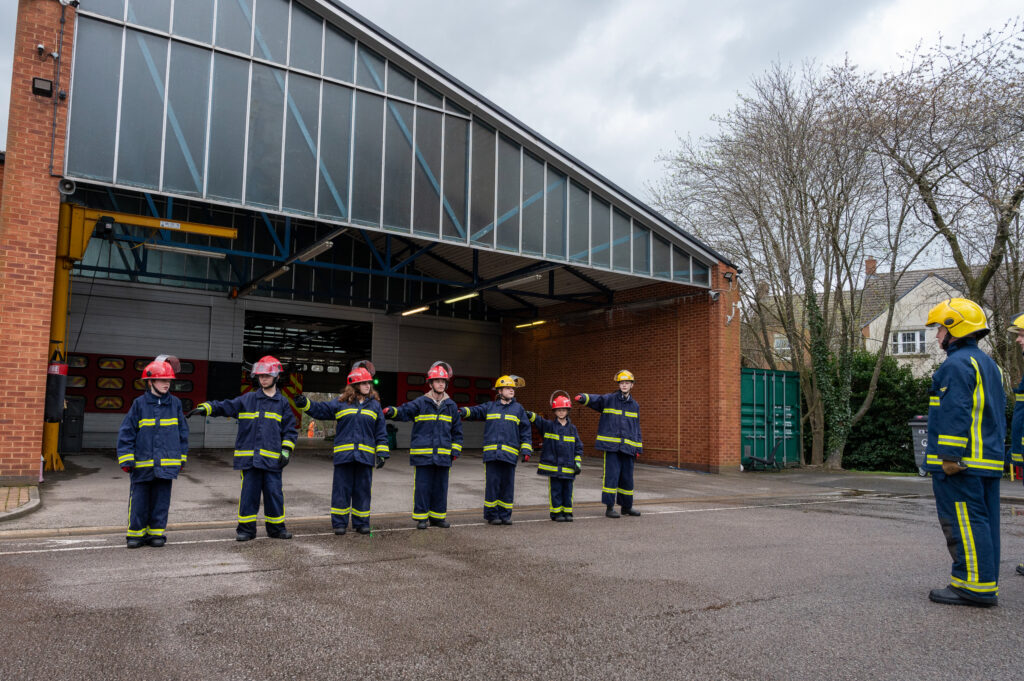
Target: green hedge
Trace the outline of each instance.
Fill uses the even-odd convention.
[[[908,423],[914,415],[928,414],[928,394],[931,378],[915,378],[908,367],[902,366],[891,356],[886,356],[883,361],[875,396],[870,408],[861,421],[853,428],[847,441],[842,465],[846,469],[904,472],[916,471],[913,453],[911,435]],[[876,359],[875,354],[859,350],[853,357],[853,379],[851,405],[853,410],[857,410],[865,398]]]

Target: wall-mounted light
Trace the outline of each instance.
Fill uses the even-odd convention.
[[[53,81],[42,78],[34,77],[32,80],[32,94],[38,96],[49,97],[53,97]]]
[[[547,320],[535,320],[537,321],[529,322],[525,323],[516,325],[515,328],[518,329],[533,327],[545,324]]]
[[[475,291],[452,298],[442,301],[446,304],[453,304],[457,302],[474,298],[480,295],[480,293]]]
[[[721,295],[720,291],[713,290],[709,290],[708,293],[710,299],[713,303],[718,301]]]
[[[157,243],[147,243],[143,246],[148,250],[175,253],[187,255],[191,255],[213,259],[225,259],[226,255],[225,253],[196,249]]]
[[[288,272],[290,267],[286,265],[282,265],[282,266],[276,269],[262,277],[262,281],[269,281],[274,279]]]
[[[429,310],[429,306],[424,306],[415,308],[401,312],[401,316],[405,317],[424,312]]]
[[[501,283],[495,287],[499,289],[505,289],[514,287],[519,285],[528,284],[536,281],[540,281],[543,277],[543,274],[537,273],[513,281]]]

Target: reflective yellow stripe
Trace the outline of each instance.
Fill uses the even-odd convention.
[[[291,440],[284,439],[283,441],[282,439],[282,444],[283,448],[292,449],[294,449],[295,445],[294,442],[290,441]]]
[[[367,409],[361,409],[360,412],[361,415],[372,417],[375,421],[379,415],[375,411]]]
[[[973,439],[972,458],[979,459],[983,458],[982,422],[985,399],[983,382],[977,362],[972,356],[971,363],[975,370],[976,380],[976,385],[973,396],[972,422],[971,433]]]
[[[389,449],[388,445],[382,444],[376,446],[376,452],[379,453],[383,452],[384,453],[388,453]]]
[[[538,464],[538,469],[545,471],[557,472],[559,467],[555,466],[546,464]]]
[[[575,443],[577,439],[573,436],[562,436],[562,440],[569,443]]]
[[[151,426],[156,426],[156,418],[143,418],[138,421],[138,426],[139,428]]]
[[[331,514],[338,515],[345,515],[351,513],[351,507],[342,509],[331,507]]]
[[[333,450],[335,452],[349,451],[354,449],[355,445],[351,443],[347,444],[335,446]]]
[[[937,396],[930,396],[929,401],[929,406],[941,406],[940,398]]]
[[[257,515],[245,516],[238,515],[237,517],[239,523],[255,522],[257,518]]]
[[[575,474],[575,469],[573,468],[565,467],[561,467],[561,472],[565,474]]]
[[[250,457],[254,454],[253,450],[234,450],[234,457]]]
[[[264,516],[265,522],[273,524],[278,524],[283,523],[285,519],[285,515],[283,514],[280,516],[274,517]]]
[[[1024,402],[1024,393],[1016,393],[1015,396],[1015,401],[1018,402]]]
[[[622,415],[623,411],[618,409],[608,408],[604,408],[602,413],[607,414]]]
[[[456,443],[452,443],[451,448],[456,451],[461,452],[463,448],[462,444]]]
[[[160,426],[176,426],[179,422],[177,417],[172,418],[161,418],[159,422]]]
[[[146,468],[155,466],[153,460],[140,460],[135,463],[135,468]]]
[[[259,416],[259,412],[240,412],[237,417],[240,420],[255,419]]]
[[[627,438],[624,438],[624,443],[632,446],[637,448],[641,448],[642,446],[642,442],[634,441],[631,440]]]
[[[354,408],[347,409],[343,409],[335,413],[335,418],[339,420],[345,416],[358,413],[359,410]]]
[[[121,464],[134,460],[134,453],[129,453],[124,455],[123,455],[118,458],[118,463]]]
[[[1017,452],[1013,452],[1011,455],[1011,461],[1014,463],[1024,463],[1024,454]]]
[[[496,505],[509,510],[513,509],[513,503],[505,502],[500,500],[496,500],[495,503]]]
[[[967,509],[966,502],[955,502],[955,506],[965,558],[968,583],[977,583],[978,579],[978,571],[976,549]]]
[[[596,440],[607,442],[620,443],[622,442],[622,438],[606,436],[602,435],[598,435]]]
[[[633,496],[634,493],[633,490],[627,490],[619,488],[619,489],[615,490],[620,494],[629,496]]]
[[[485,445],[483,448],[483,451],[492,451],[497,450],[498,446],[497,444],[493,444],[489,445]]]
[[[996,595],[998,591],[998,585],[994,582],[971,582],[960,579],[952,575],[950,579],[951,585],[973,592]]]
[[[631,412],[627,411],[623,414],[627,417],[634,418],[638,418],[638,413],[636,412]]]
[[[360,443],[358,446],[359,450],[364,451],[371,453],[374,453],[375,450],[373,446]]]
[[[970,439],[964,437],[940,434],[937,437],[937,444],[954,447],[966,448]]]
[[[520,421],[519,417],[510,414],[506,414],[503,419],[507,420],[512,421],[518,424]]]
[[[178,459],[160,459],[160,466],[180,466],[182,462],[180,458]]]
[[[451,423],[453,422],[452,415],[440,414],[437,417],[439,420]]]
[[[506,452],[514,455],[518,455],[519,451],[514,447],[508,445],[502,444],[501,449]]]
[[[532,444],[525,442],[521,444],[521,449],[527,451],[531,451],[532,453],[533,449]]]
[[[368,518],[370,515],[370,511],[363,511],[352,508],[350,513],[354,516],[362,518]]]
[[[266,411],[262,413],[263,418],[268,418],[279,422],[282,421],[282,415],[278,413],[272,412],[266,412]]]
[[[549,439],[558,440],[560,439],[559,435],[552,433],[544,433],[544,438]]]
[[[280,459],[280,452],[276,452],[264,449],[260,449],[259,452],[260,455],[268,458],[276,459]]]
[[[126,535],[129,537],[142,537],[146,535],[148,528],[145,528],[140,530],[130,530],[132,529],[127,530]]]
[[[443,519],[446,517],[446,513],[437,512],[433,511],[429,511],[428,513],[429,517],[436,519]]]
[[[418,415],[414,417],[414,422],[424,421],[437,420],[438,416],[437,414],[421,414],[423,415]]]
[[[491,414],[487,414],[486,416],[486,420],[500,420],[501,418],[501,414],[495,413]]]
[[[150,536],[162,536],[166,533],[164,528],[147,528],[146,531]]]
[[[984,459],[975,459],[970,457],[966,457],[960,460],[962,463],[970,468],[974,468],[986,470],[992,470],[1001,471],[1004,466],[1004,462],[1000,460]]]

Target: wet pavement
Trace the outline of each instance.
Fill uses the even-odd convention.
[[[492,527],[481,520],[482,464],[468,456],[459,461],[452,477],[452,528],[416,531],[409,520],[411,467],[387,465],[374,480],[374,535],[334,537],[323,509],[330,495],[329,459],[290,465],[284,474],[294,539],[235,543],[230,527],[238,478],[213,457],[189,463],[194,480],[175,485],[168,546],[128,551],[123,544],[123,518],[127,481],[112,474],[101,460],[69,458],[69,477],[42,485],[43,509],[0,525],[1,679],[418,679],[1019,679],[1024,580],[1013,569],[1024,553],[1024,506],[1004,503],[1000,606],[986,611],[928,603],[926,592],[948,580],[949,561],[926,479],[813,472],[707,475],[642,466],[637,471],[640,518],[605,519],[595,493],[600,485],[600,467],[588,465],[577,488],[576,523],[548,521],[545,489],[529,464],[520,471],[514,526]],[[1004,484],[1004,500],[1014,503],[1024,489]],[[213,512],[228,517],[208,529],[198,525]]]

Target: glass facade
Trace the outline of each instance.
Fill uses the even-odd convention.
[[[402,64],[346,32],[344,15],[325,20],[317,3],[288,0],[98,0],[78,8],[65,174],[70,177],[333,223],[353,225],[652,278],[708,286],[712,259],[672,229],[635,203],[501,116],[483,116],[457,101],[460,91],[443,92],[446,75],[429,84],[420,77],[436,75],[413,58]]]

